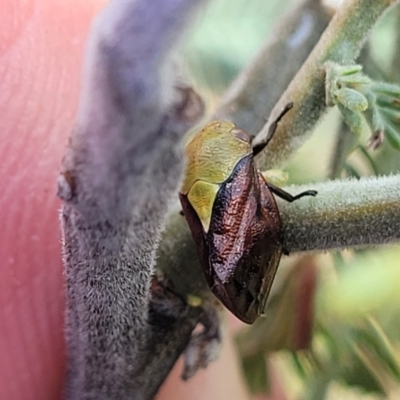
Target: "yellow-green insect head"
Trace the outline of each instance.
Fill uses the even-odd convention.
[[[208,231],[210,223],[213,204],[220,186],[229,178],[238,162],[246,156],[252,153],[251,140],[247,133],[235,127],[234,123],[215,121],[209,124],[192,139],[186,146],[186,154],[188,162],[184,182],[181,191],[188,199],[198,216],[206,233]]]

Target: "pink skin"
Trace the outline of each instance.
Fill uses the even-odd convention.
[[[83,53],[91,19],[105,5],[105,0],[66,1],[40,0],[2,0],[0,10],[0,138],[0,224],[1,228],[0,253],[0,399],[15,400],[61,400],[65,366],[65,350],[63,332],[64,293],[62,267],[60,255],[60,235],[58,215],[60,204],[55,195],[56,181],[60,164],[77,109]],[[227,333],[222,358],[205,371],[201,372],[187,384],[179,380],[180,362],[162,389],[158,399],[248,399],[241,379],[231,341]]]

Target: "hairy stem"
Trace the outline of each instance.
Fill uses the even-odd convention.
[[[67,285],[67,338],[68,356],[67,399],[151,399],[177,358],[188,342],[199,313],[183,306],[180,315],[170,311],[166,318],[153,308],[157,301],[150,297],[150,282],[153,271],[155,252],[170,198],[176,193],[183,167],[183,158],[180,138],[201,114],[202,104],[191,89],[176,84],[172,70],[172,51],[185,26],[189,23],[194,9],[203,0],[115,0],[97,17],[89,40],[78,119],[63,162],[58,187],[58,195],[65,203],[62,212],[64,243],[64,257]]]
[[[306,0],[293,10],[272,29],[272,36],[265,44],[256,57],[238,76],[224,95],[212,119],[230,121],[253,136],[264,126],[269,114],[287,86],[305,61],[328,24],[331,14],[318,0]]]
[[[358,141],[358,137],[342,122],[339,127],[339,129],[330,165],[329,178],[332,179],[339,178],[344,167],[347,158],[351,152],[356,146]]]
[[[393,243],[400,241],[400,174],[386,177],[363,178],[359,180],[346,180],[330,181],[311,186],[318,191],[318,195],[312,198],[308,197],[303,198],[290,204],[280,201],[279,206],[284,228],[284,247],[291,252],[336,249],[360,246]],[[288,188],[289,192],[294,193],[303,191],[311,185]]]

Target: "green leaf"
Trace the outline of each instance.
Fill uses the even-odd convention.
[[[348,177],[353,177],[357,179],[359,179],[361,178],[361,174],[351,165],[346,163],[345,167],[345,171],[346,171]]]
[[[378,169],[376,165],[375,161],[371,156],[364,146],[358,146],[359,151],[360,151],[371,167],[375,175],[378,175]]]
[[[377,105],[377,96],[372,92],[370,91],[366,93],[366,97],[368,102],[368,108],[364,114],[366,121],[370,128],[371,132],[384,131],[384,122],[380,114],[379,109]]]
[[[344,84],[355,85],[364,85],[369,84],[371,83],[371,79],[367,76],[363,74],[359,74],[355,75],[348,75],[340,77],[340,82]]]
[[[369,104],[369,108],[364,115],[368,124],[373,132],[384,132],[388,141],[392,147],[400,151],[400,112],[397,108],[400,104],[400,100],[387,95],[377,94],[371,92],[366,95]],[[391,88],[397,85],[383,84],[379,83],[379,87],[384,89]]]
[[[396,97],[400,97],[400,87],[399,85],[383,82],[374,82],[372,85],[371,89],[376,93],[380,93]]]
[[[299,352],[294,351],[290,353],[292,357],[293,363],[299,375],[302,379],[306,379],[307,377],[307,373],[304,367],[302,360],[300,360],[299,353]]]
[[[342,104],[338,103],[337,105],[344,121],[349,127],[353,133],[354,133],[359,136],[361,135],[363,128],[363,118],[361,113],[357,111],[353,111],[348,108],[344,107]]]
[[[364,115],[367,123],[371,131],[371,134],[367,145],[370,149],[375,150],[380,147],[384,139],[384,130],[385,125],[378,108],[375,104],[367,110]],[[374,171],[377,171],[377,167],[373,166]],[[364,155],[368,154],[365,150]]]
[[[386,118],[384,119],[387,119],[394,123],[395,124],[400,124],[400,110],[395,110],[388,108],[381,108],[381,112]]]
[[[387,139],[391,146],[397,150],[400,150],[400,135],[399,131],[394,128],[388,121],[385,125],[385,129],[384,131]]]
[[[358,91],[353,89],[347,88],[343,88],[336,91],[335,94],[336,99],[341,103],[347,108],[353,111],[365,111],[368,107],[368,102],[365,96]]]
[[[347,76],[357,74],[361,71],[363,67],[360,65],[347,65],[345,66],[341,65],[333,64],[333,68],[334,68],[336,74],[343,76]]]
[[[305,393],[302,398],[309,400],[320,400],[325,399],[330,384],[332,380],[332,376],[328,373],[321,373],[312,379],[310,379],[306,387]]]
[[[400,382],[400,372],[399,365],[398,361],[395,356],[395,351],[388,338],[379,324],[374,318],[368,318],[369,326],[365,331],[365,341],[369,343],[372,350],[382,362],[392,373]]]
[[[390,96],[382,94],[379,94],[379,95],[376,100],[379,107],[385,108],[400,109],[400,99]]]
[[[247,382],[252,394],[264,394],[268,392],[267,368],[266,363],[265,354],[261,352],[257,353],[258,354],[242,358],[242,364],[243,368]]]
[[[352,352],[352,363],[343,367],[339,376],[341,379],[351,386],[357,386],[363,388],[365,391],[381,393],[383,394],[384,392],[381,384],[377,378],[367,366],[366,366],[364,361],[357,352]]]
[[[368,122],[368,115],[372,116],[371,117],[371,130],[374,131],[383,131],[384,129],[385,124],[383,119],[378,108],[378,107],[375,106],[371,108],[369,113],[366,113],[366,117]]]

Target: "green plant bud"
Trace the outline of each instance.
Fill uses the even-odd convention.
[[[373,107],[368,108],[367,112],[364,115],[367,122],[367,123],[372,131],[383,131],[385,125],[383,120],[381,116],[379,108],[375,105],[371,106]]]
[[[395,129],[388,121],[385,125],[385,131],[386,137],[391,146],[398,150],[400,150],[400,132]]]
[[[348,108],[344,107],[342,104],[338,103],[338,107],[341,113],[343,119],[346,124],[348,125],[352,132],[359,136],[361,135],[363,128],[363,120],[362,115],[361,113],[357,111],[353,111]]]
[[[336,91],[335,94],[336,99],[341,103],[347,108],[353,111],[365,111],[368,107],[368,102],[365,96],[356,90],[348,88],[343,88]]]

